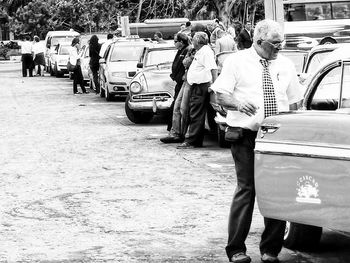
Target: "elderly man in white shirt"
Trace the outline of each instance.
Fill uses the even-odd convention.
[[[209,40],[207,34],[204,32],[196,32],[192,39],[194,48],[197,50],[192,63],[187,72],[187,81],[191,86],[189,118],[189,135],[182,144],[176,148],[182,149],[198,147],[202,147],[204,135],[205,116],[209,105],[209,95],[208,90],[212,82],[214,82],[217,76],[217,65],[216,65],[214,53],[208,45]]]
[[[281,112],[296,109],[302,98],[303,93],[298,81],[296,69],[291,61],[279,54],[283,40],[283,35],[279,24],[271,20],[263,20],[257,24],[254,33],[254,41],[252,47],[230,55],[225,61],[220,75],[211,88],[217,95],[218,102],[228,110],[226,121],[233,133],[231,151],[234,160],[237,179],[237,186],[231,206],[229,221],[229,237],[226,252],[230,262],[248,263],[252,260],[246,253],[245,240],[249,232],[255,201],[254,174],[254,150],[257,131],[264,118]],[[265,218],[265,229],[262,235],[260,246],[261,258],[262,262],[278,262],[278,255],[282,248],[285,226],[285,222],[280,220]]]

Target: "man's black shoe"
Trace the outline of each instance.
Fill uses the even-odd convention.
[[[179,143],[184,141],[184,138],[177,136],[169,136],[161,138],[160,137],[160,141],[164,143]]]

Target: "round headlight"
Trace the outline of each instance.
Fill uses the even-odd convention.
[[[133,93],[137,93],[141,92],[141,84],[138,82],[132,82],[130,85],[130,91]]]

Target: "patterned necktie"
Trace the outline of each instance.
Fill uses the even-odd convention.
[[[265,118],[272,115],[276,115],[278,113],[276,99],[273,85],[269,70],[269,63],[267,60],[261,59],[260,62],[263,66],[262,78],[263,82],[263,86],[264,106]]]

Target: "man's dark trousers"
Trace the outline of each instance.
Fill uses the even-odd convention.
[[[255,139],[257,134],[258,133],[250,130],[244,129],[243,138],[232,144],[231,151],[235,164],[237,179],[237,187],[234,195],[229,217],[229,224],[228,229],[229,233],[228,242],[226,249],[227,256],[230,258],[235,254],[239,252],[246,252],[245,241],[250,229],[255,199],[254,174],[254,157]],[[277,256],[282,247],[285,227],[285,221],[264,218],[265,228],[261,238],[260,249],[261,254],[266,253],[270,253]]]
[[[33,58],[32,54],[22,54],[22,76],[25,77],[27,76],[27,68],[29,71],[29,76],[32,77],[33,75]]]
[[[204,137],[204,130],[205,120],[207,109],[209,105],[209,97],[208,88],[210,87],[210,83],[208,81],[207,83],[197,84],[193,84],[191,87],[190,103],[189,116],[189,134],[187,139],[186,137],[186,141],[192,145],[197,146],[202,146]]]

